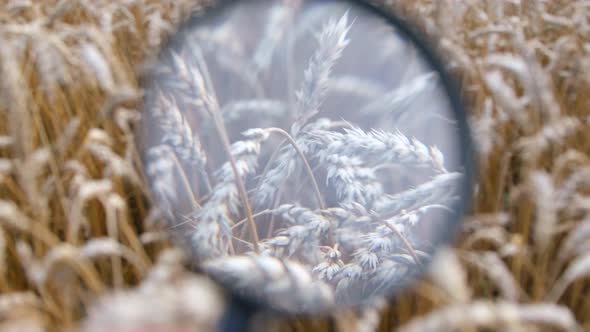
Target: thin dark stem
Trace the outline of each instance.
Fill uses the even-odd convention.
[[[416,262],[418,266],[422,265],[420,260],[413,247],[405,237],[392,225],[386,220],[383,220],[384,224],[396,234],[402,241]]]
[[[187,194],[189,194],[193,207],[201,208],[201,206],[198,201],[198,198],[193,191],[187,176],[182,167],[180,162],[177,157],[175,153],[172,153],[171,156],[173,159],[175,166],[180,177],[184,188],[187,192]]]
[[[325,209],[325,205],[316,180],[312,170],[305,156],[298,146],[294,139],[284,130],[279,128],[268,128],[267,130],[270,132],[275,132],[280,134],[284,136],[290,143],[294,148],[302,160],[304,164],[306,171],[310,177],[312,181],[312,183],[314,190],[320,209]]]
[[[285,139],[279,144],[277,149],[274,150],[261,175],[256,188],[256,192],[259,192],[262,181],[266,176],[271,167],[272,163],[276,160],[280,151],[280,149],[287,140]]]
[[[268,209],[253,214],[253,217],[257,217],[272,212],[272,210]],[[237,227],[247,222],[248,220],[249,219],[245,218],[236,223],[232,226],[232,229]]]
[[[267,237],[271,237],[273,233],[275,225],[276,218],[276,214],[272,214],[270,218],[270,221],[268,227]],[[272,206],[273,209],[276,209],[280,203],[281,198],[282,196],[282,192],[278,191]]]
[[[231,152],[231,148],[227,134],[227,131],[223,122],[218,112],[212,112],[217,131],[220,137],[226,151],[227,157],[234,173],[234,179],[243,203],[246,214],[253,238],[254,249],[256,253],[259,253],[259,248],[258,244],[259,240],[256,223],[254,221],[253,215],[250,203],[248,198],[246,189],[239,172],[235,161]]]
[[[219,105],[217,101],[215,89],[206,63],[199,48],[197,46],[196,51],[197,59],[203,72],[204,78],[212,93],[212,98],[205,98],[208,110],[214,121],[216,129],[221,140],[229,162],[232,168],[234,174],[234,178],[247,216],[254,242],[254,250],[257,254],[259,250],[258,242],[259,243],[258,231],[252,215],[252,211],[245,186],[243,182],[232,154],[230,141],[227,132],[220,110]]]

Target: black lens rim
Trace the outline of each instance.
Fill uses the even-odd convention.
[[[444,88],[457,125],[460,142],[460,162],[463,168],[464,179],[461,190],[461,201],[455,206],[460,219],[471,211],[473,196],[473,188],[476,173],[473,141],[467,118],[466,105],[461,95],[459,81],[455,75],[451,73],[445,65],[444,58],[433,46],[438,44],[436,39],[426,36],[418,31],[410,20],[405,19],[383,4],[379,4],[374,1],[360,0],[305,0],[305,2],[327,3],[332,2],[351,3],[356,7],[376,17],[380,17],[396,28],[396,32],[402,35],[413,44],[425,63],[437,71],[441,84]],[[216,0],[214,4],[193,15],[178,28],[173,36],[162,45],[161,51],[171,48],[177,48],[183,41],[184,31],[189,31],[196,26],[202,25],[204,21],[212,17],[216,17],[232,6],[244,1],[256,2],[261,0]],[[230,288],[230,292],[242,309],[252,313],[258,310],[269,311],[281,315],[304,317],[312,315],[306,312],[295,314],[291,312],[283,312],[264,303],[236,294]],[[447,243],[451,243],[455,240],[462,222],[458,219],[457,222],[450,222],[448,227],[442,230],[439,239],[445,239]],[[149,69],[145,77],[149,86]],[[395,296],[395,292],[387,295],[390,299]],[[312,316],[317,317],[327,313],[323,312]]]

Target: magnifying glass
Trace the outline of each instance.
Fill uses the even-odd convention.
[[[323,315],[342,308],[361,308],[378,298],[391,297],[421,275],[438,248],[451,241],[470,199],[473,167],[470,135],[458,90],[433,48],[400,18],[364,1],[223,1],[188,21],[162,50],[144,81],[145,97],[144,113],[138,136],[146,174],[155,202],[165,215],[175,240],[185,248],[194,266],[228,289],[242,307],[234,315],[263,309],[290,315]]]

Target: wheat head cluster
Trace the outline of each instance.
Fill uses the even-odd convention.
[[[0,300],[0,331],[125,331],[143,329],[212,331],[227,307],[226,295],[215,283],[190,267],[194,262],[214,276],[225,278],[271,303],[287,289],[301,289],[290,305],[320,311],[324,304],[358,298],[358,289],[374,292],[388,286],[382,282],[410,277],[421,262],[432,261],[425,275],[391,300],[375,299],[362,308],[337,310],[328,316],[280,317],[261,313],[252,323],[260,330],[329,331],[581,331],[590,329],[590,250],[588,113],[590,86],[590,5],[587,1],[465,0],[381,1],[434,39],[451,72],[459,79],[475,143],[478,169],[471,212],[463,221],[457,241],[433,254],[430,241],[420,241],[414,227],[432,219],[430,213],[450,214],[459,194],[452,191],[462,176],[449,151],[411,130],[412,115],[402,112],[437,81],[430,72],[414,73],[405,89],[379,85],[337,69],[355,45],[353,12],[334,12],[315,25],[297,68],[291,81],[266,82],[278,90],[267,95],[257,78],[272,79],[267,70],[279,71],[271,55],[284,49],[281,29],[290,12],[266,7],[258,26],[263,38],[250,41],[257,51],[238,57],[241,45],[232,42],[231,28],[196,36],[190,52],[164,53],[170,70],[155,71],[161,81],[146,90],[142,81],[180,24],[210,5],[212,1],[132,0],[6,0],[0,1]],[[331,94],[354,95],[361,108],[379,124],[383,108],[399,107],[401,126],[367,124],[353,117],[342,119],[329,111]],[[216,85],[217,69],[232,77],[231,93],[244,85],[251,89],[250,95],[225,95]],[[138,129],[151,119],[150,131],[156,133],[146,148],[138,144]],[[399,183],[389,169],[420,169],[410,183]]]
[[[413,45],[395,34],[382,18],[370,17],[358,8],[336,3],[317,5],[278,2],[269,9],[261,2],[228,8],[222,17],[212,16],[207,25],[198,21],[182,30],[153,67],[145,93],[147,97],[144,116],[142,149],[148,181],[173,230],[185,240],[195,262],[221,282],[284,311],[321,313],[335,304],[362,304],[387,293],[418,273],[436,244],[435,234],[419,234],[416,227],[432,228],[431,233],[446,227],[443,214],[454,215],[453,203],[458,202],[462,173],[447,170],[442,150],[406,133],[438,133],[437,142],[449,151],[459,140],[456,130],[434,117],[453,123],[448,97],[432,93],[439,92],[437,74],[417,56]],[[358,61],[367,50],[376,53],[375,59]],[[385,80],[374,75],[390,69]],[[435,106],[415,102],[430,99]],[[252,21],[262,21],[259,28]]]

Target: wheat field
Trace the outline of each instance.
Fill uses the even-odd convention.
[[[136,142],[136,128],[147,115],[140,83],[161,48],[184,20],[209,5],[211,1],[167,0],[67,0],[53,1],[1,0],[0,5],[0,267],[0,331],[212,331],[227,306],[227,296],[211,281],[190,269],[190,258],[167,233],[167,212],[157,207],[163,195],[146,184],[171,164],[146,162]],[[326,317],[282,318],[261,313],[253,321],[255,330],[333,331],[590,331],[590,241],[589,188],[590,147],[587,140],[590,76],[590,3],[582,0],[562,1],[404,0],[384,2],[437,42],[437,47],[460,82],[476,147],[478,169],[472,207],[453,246],[437,253],[425,277],[391,301],[379,300],[362,310],[343,310]],[[197,143],[174,135],[162,139],[171,149],[162,146],[149,152],[157,161],[184,160],[199,164]],[[253,130],[233,149],[235,156],[250,156],[271,133]],[[342,15],[326,33],[328,43],[335,30],[335,51],[326,53],[336,61],[339,57],[338,48],[346,46],[347,18]],[[301,207],[283,205],[276,210],[286,218],[323,218]],[[384,137],[354,128],[332,134],[332,142],[354,136],[372,139]],[[338,199],[371,200],[382,193],[362,198],[328,176],[337,190]],[[420,147],[421,159],[444,174],[438,152]],[[224,181],[212,182],[213,186],[230,185],[232,193],[245,194],[232,180],[236,170],[228,162]],[[285,232],[262,242],[264,250],[283,251]],[[182,118],[167,118],[166,126],[187,131]],[[211,195],[210,206],[231,205],[229,198]],[[305,124],[301,121],[289,131],[297,143]],[[340,257],[336,249],[329,248],[315,256]],[[190,240],[199,245],[211,235],[195,234]],[[415,262],[417,249],[398,255]],[[317,161],[337,167],[337,161],[319,156]],[[231,242],[214,247],[230,251]],[[356,156],[342,152],[346,163]],[[289,250],[301,250],[289,243]],[[300,155],[294,148],[289,154]]]

